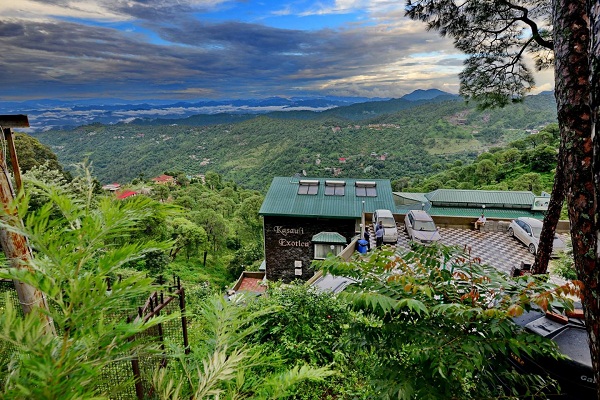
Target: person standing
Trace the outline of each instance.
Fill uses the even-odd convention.
[[[369,251],[371,250],[370,243],[370,234],[368,230],[366,228],[364,231],[364,239],[367,243],[367,251]]]
[[[380,222],[377,226],[375,234],[376,238],[376,247],[379,248],[383,243],[384,229],[381,223]]]

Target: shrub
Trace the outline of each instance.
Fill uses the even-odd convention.
[[[340,296],[350,302],[364,316],[354,319],[350,327],[345,349],[346,354],[360,353],[368,346],[376,360],[370,362],[371,383],[379,398],[412,399],[416,398],[455,399],[493,398],[505,396],[511,398],[532,397],[545,391],[557,391],[552,382],[543,377],[517,374],[510,368],[509,357],[511,353],[558,357],[555,343],[539,336],[523,332],[513,323],[511,318],[536,307],[546,309],[551,305],[572,306],[563,294],[576,294],[576,288],[568,285],[558,287],[531,277],[512,279],[490,266],[480,264],[458,249],[441,246],[417,247],[402,256],[386,250],[372,252],[367,261],[357,258],[347,262],[329,259],[320,263],[324,270],[334,275],[354,278],[358,283],[349,286]],[[523,388],[522,393],[516,391],[517,386]],[[506,382],[507,392],[501,385]]]
[[[276,307],[277,311],[261,318],[256,322],[261,324],[261,328],[254,337],[255,342],[264,344],[275,352],[279,353],[290,363],[304,362],[319,365],[325,365],[334,361],[334,354],[340,343],[345,329],[351,318],[350,312],[344,303],[328,293],[319,292],[313,287],[296,284],[285,286],[274,286],[267,291],[266,295],[249,306],[253,308]]]

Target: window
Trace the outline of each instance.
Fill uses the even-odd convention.
[[[317,180],[300,180],[299,185],[298,191],[297,195],[315,195],[318,193],[319,181]]]
[[[325,181],[325,195],[345,196],[345,188],[346,182],[344,181],[336,181],[329,180]]]
[[[330,254],[336,255],[340,253],[344,249],[344,245],[336,244],[328,244],[318,243],[313,246],[315,251],[314,255],[314,259],[324,259]]]
[[[377,193],[376,182],[370,181],[356,181],[355,185],[356,187],[356,196],[359,197],[376,197]]]

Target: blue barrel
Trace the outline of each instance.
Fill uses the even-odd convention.
[[[366,240],[362,239],[360,240],[358,240],[357,245],[358,243],[357,250],[358,252],[362,254],[366,254],[367,252],[368,247],[368,243]]]

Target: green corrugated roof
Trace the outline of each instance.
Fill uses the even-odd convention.
[[[320,232],[312,237],[312,243],[337,243],[346,244],[347,242],[346,238],[340,234],[336,232]]]
[[[485,216],[488,218],[513,219],[519,217],[532,217],[538,219],[543,219],[543,213],[539,212],[534,212],[522,209],[507,209],[485,208]],[[453,207],[436,207],[434,206],[427,210],[428,213],[433,216],[451,216],[472,217],[476,218],[481,214],[482,210],[477,208]]]
[[[529,191],[499,191],[477,190],[440,189],[439,189],[424,195],[434,205],[454,205],[459,206],[468,204],[473,206],[480,205],[485,205],[491,207],[495,204],[497,208],[508,207],[532,207],[535,194]]]
[[[401,192],[400,192],[394,192],[393,194],[396,196],[400,197],[420,203],[427,202],[428,200],[424,193]]]
[[[305,217],[354,218],[360,218],[362,211],[362,201],[366,202],[364,212],[372,212],[378,209],[394,210],[395,206],[390,181],[383,179],[353,179],[349,178],[343,179],[275,177],[272,182],[259,212],[260,215],[271,215]],[[357,197],[355,191],[355,184],[357,182],[375,182],[377,189],[377,197]],[[333,196],[325,195],[325,180],[346,181],[344,196]],[[316,195],[298,195],[299,180],[315,180],[319,181],[318,191]]]

